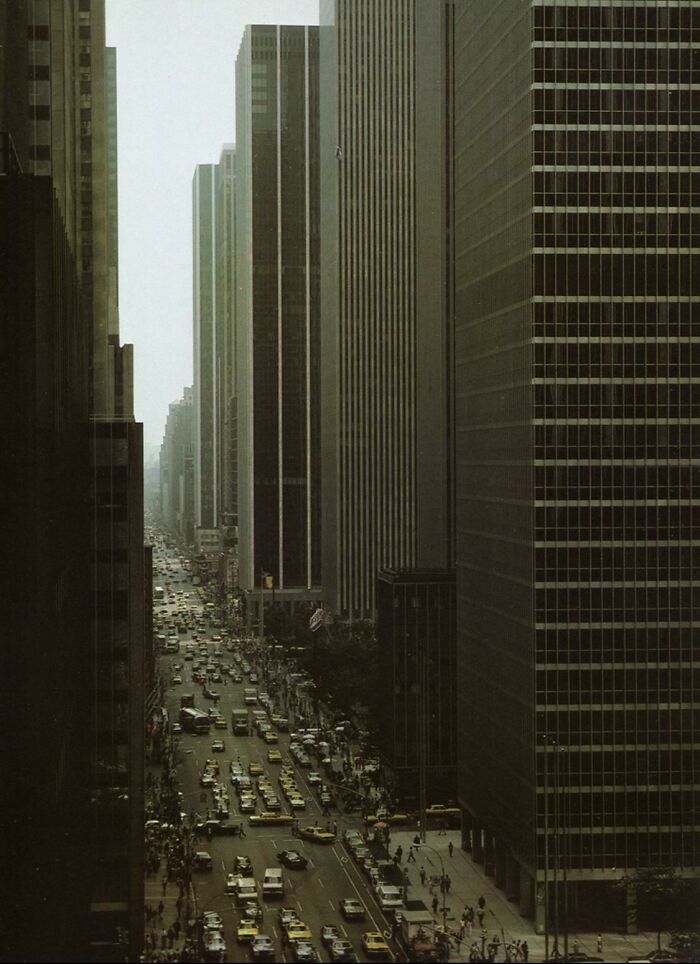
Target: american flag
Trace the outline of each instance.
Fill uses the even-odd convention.
[[[333,616],[322,608],[317,608],[311,616],[309,620],[309,628],[314,632],[318,630],[324,624],[329,624],[333,622]]]

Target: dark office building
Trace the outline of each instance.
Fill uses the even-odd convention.
[[[378,732],[380,754],[393,777],[396,797],[414,808],[423,803],[443,802],[456,794],[457,731],[455,718],[456,694],[455,572],[448,570],[387,570],[379,574],[377,586],[377,619],[376,628],[380,660],[378,677],[380,689]],[[422,772],[425,776],[425,786],[421,787]]]
[[[526,913],[555,926],[553,874],[567,872],[570,920],[601,928],[626,919],[611,883],[636,867],[672,865],[691,878],[700,872],[697,727],[698,531],[694,498],[699,452],[694,432],[700,376],[696,339],[700,274],[695,207],[700,201],[700,135],[694,131],[700,109],[700,35],[700,7],[695,3],[563,3],[477,0],[455,7],[456,287],[457,593],[460,792],[473,852]]]
[[[90,799],[92,840],[90,961],[122,961],[128,948],[139,948],[143,937],[144,852],[144,684],[145,588],[144,561],[142,425],[129,418],[92,421],[94,536],[97,551],[92,618],[93,642],[91,674],[93,683]]]
[[[240,586],[251,594],[260,586],[261,569],[273,577],[276,600],[290,604],[317,597],[320,584],[319,317],[318,27],[250,26],[245,32],[236,64],[236,281],[238,480]],[[249,598],[257,605],[257,593]]]
[[[374,618],[377,575],[381,569],[440,568],[453,565],[453,422],[451,374],[453,366],[452,189],[452,5],[436,0],[380,0],[366,5],[347,0],[323,0],[320,5],[321,139],[321,363],[323,488],[323,589],[330,607],[349,620]]]
[[[105,116],[114,96],[105,89],[104,3],[99,0],[26,4],[9,0],[0,11],[0,312],[7,365],[3,380],[6,421],[4,476],[8,586],[7,711],[13,723],[5,744],[4,766],[11,776],[2,800],[9,893],[2,895],[6,919],[0,949],[2,960],[73,961],[136,958],[141,950],[143,890],[143,813],[142,768],[137,755],[143,747],[142,643],[144,632],[140,430],[131,413],[131,346],[119,346],[117,329],[108,338],[106,213]],[[116,420],[115,437],[126,430],[130,442],[105,448],[100,439]],[[124,662],[139,667],[124,681]]]

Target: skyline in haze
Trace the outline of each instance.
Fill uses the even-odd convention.
[[[192,383],[192,227],[191,184],[196,164],[218,163],[222,144],[235,142],[234,65],[246,24],[318,24],[318,0],[206,0],[107,0],[107,44],[117,48],[120,328],[123,340],[134,344],[135,417],[144,422],[145,453],[160,445],[169,404],[181,397],[183,387]]]

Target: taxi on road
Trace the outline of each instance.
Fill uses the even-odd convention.
[[[237,941],[240,943],[252,942],[259,932],[256,920],[248,919],[242,919],[237,927]]]

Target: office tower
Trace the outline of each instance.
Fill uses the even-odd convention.
[[[442,568],[451,564],[451,367],[450,182],[450,14],[444,3],[387,0],[364,6],[344,0],[325,0],[321,4],[321,171],[322,227],[321,264],[323,441],[323,585],[330,606],[349,620],[374,616],[376,575],[380,569]]]
[[[318,27],[254,26],[246,28],[236,63],[236,213],[238,489],[240,586],[249,594],[249,613],[257,606],[262,572],[271,576],[275,600],[290,604],[318,597],[320,581],[319,334]]]
[[[165,526],[187,545],[193,544],[193,521],[194,499],[192,472],[193,432],[193,395],[191,386],[183,389],[183,397],[177,402],[171,403],[160,453],[160,482],[162,519]]]
[[[698,873],[696,693],[694,686],[697,558],[694,495],[698,451],[691,436],[698,375],[693,342],[698,284],[694,206],[698,204],[698,137],[690,128],[700,94],[700,9],[696,3],[555,4],[477,0],[455,9],[455,126],[456,186],[457,608],[462,802],[471,850],[539,926],[564,927],[562,876],[566,872],[569,923],[624,924],[627,915],[612,882],[635,867],[672,865],[690,877]]]
[[[195,528],[217,529],[219,515],[217,473],[219,462],[217,450],[215,349],[216,303],[216,164],[197,165],[193,181],[193,250],[194,342],[193,346],[194,368],[193,398],[194,402],[194,470],[195,492]]]
[[[223,539],[224,546],[232,546],[235,542],[237,519],[237,430],[236,397],[235,340],[236,267],[235,250],[235,149],[232,145],[224,145],[216,172],[216,312],[214,357],[216,381],[217,467],[219,515],[224,534]]]
[[[456,790],[457,733],[456,724],[455,569],[436,570],[384,571],[379,574],[377,589],[377,632],[379,664],[377,687],[377,728],[379,753],[392,775],[394,796],[406,805],[415,808],[454,798]]]
[[[142,665],[143,615],[143,554],[139,427],[130,413],[114,411],[114,376],[109,367],[105,232],[107,184],[104,164],[105,86],[104,10],[101,1],[5,3],[0,18],[0,120],[3,160],[0,178],[0,303],[13,359],[5,380],[7,424],[7,537],[14,550],[8,580],[10,646],[4,668],[12,684],[7,709],[14,722],[6,747],[11,796],[3,801],[10,875],[1,955],[12,960],[105,960],[140,954],[143,922]],[[129,348],[116,340],[122,407],[129,398]]]

